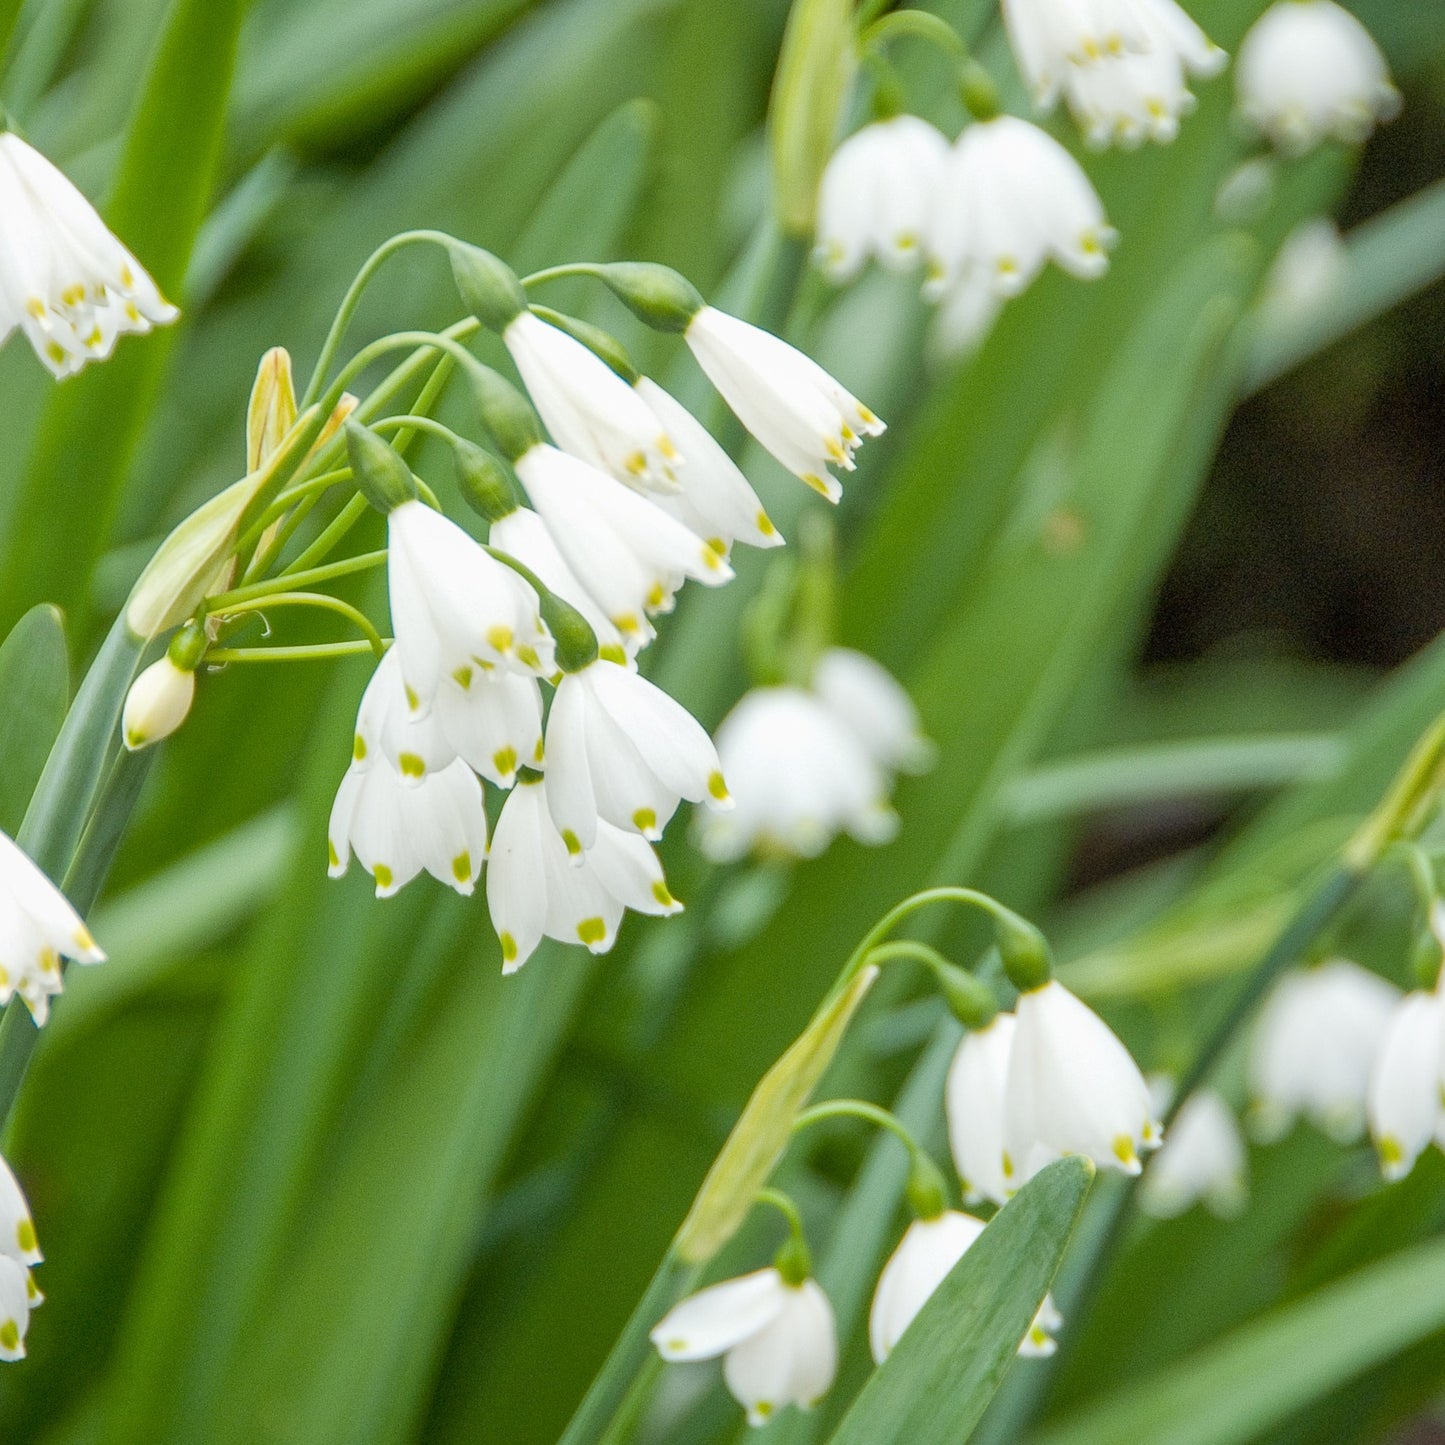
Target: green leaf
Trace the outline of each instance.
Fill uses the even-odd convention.
[[[1082,1209],[1094,1171],[1087,1161],[1075,1158],[1057,1161],[1039,1174],[998,1214],[926,1303],[883,1366],[872,1377],[830,1440],[835,1445],[953,1445],[966,1439],[1013,1362],[1019,1341],[1023,1339],[1049,1288]]]
[[[69,698],[69,672],[62,614],[55,607],[40,604],[23,615],[0,647],[0,756],[6,761],[0,772],[0,829],[14,837],[47,757],[64,720]]]

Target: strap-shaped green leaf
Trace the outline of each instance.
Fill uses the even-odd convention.
[[[1080,1213],[1093,1172],[1087,1161],[1067,1158],[1047,1167],[1002,1210],[926,1303],[889,1358],[864,1389],[830,1441],[834,1445],[955,1445],[967,1438],[1012,1363],[1018,1346],[1044,1299]]]
[[[56,608],[42,604],[25,613],[0,646],[0,755],[6,762],[0,773],[0,827],[12,837],[18,828],[30,796],[65,717],[69,696],[69,672],[62,616]]]

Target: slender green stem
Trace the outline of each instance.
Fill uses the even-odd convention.
[[[644,1361],[609,1426],[599,1441],[599,1445],[632,1445],[637,1440],[639,1428],[663,1369],[663,1362],[658,1355],[652,1354]]]
[[[215,649],[207,653],[206,664],[223,665],[268,662],[287,662],[325,660],[373,653],[371,642],[355,641],[319,644],[252,648],[229,648]]]
[[[261,551],[253,555],[243,577],[243,584],[265,576],[319,501],[321,493],[317,492],[304,497],[299,501],[290,515],[276,530],[275,534]]]
[[[782,1191],[769,1187],[757,1191],[755,1198],[757,1203],[772,1207],[782,1214],[788,1223],[790,1231],[794,1236],[801,1239],[805,1234],[803,1223],[799,1209],[791,1197]]]
[[[336,469],[293,485],[281,492],[241,537],[238,544],[238,551],[255,544],[266,530],[295,505],[309,497],[321,494],[338,484],[352,478],[350,466]]]
[[[402,331],[382,337],[362,348],[342,369],[323,402],[323,408],[333,408],[345,391],[347,385],[381,357],[398,350],[424,350],[428,348],[446,354],[467,370],[484,369],[484,364],[461,344],[460,340],[450,334],[421,331]]]
[[[338,514],[319,536],[281,572],[281,579],[292,580],[312,569],[331,553],[369,510],[369,503],[358,493],[349,499]]]
[[[821,1101],[801,1111],[796,1117],[792,1126],[795,1135],[819,1123],[839,1118],[854,1118],[869,1122],[890,1131],[903,1142],[913,1157],[926,1156],[926,1152],[910,1130],[886,1108],[868,1101],[851,1099]]]
[[[865,48],[885,45],[895,39],[907,36],[924,41],[940,50],[960,65],[971,59],[967,45],[952,27],[938,15],[919,9],[905,9],[890,12],[869,23],[860,33],[860,45]]]
[[[434,348],[422,347],[397,367],[361,401],[354,414],[358,421],[369,422],[391,405],[416,379],[422,369],[430,363],[436,367],[410,410],[414,412],[424,411],[431,405],[450,374],[451,360],[447,357],[436,358]],[[446,328],[441,334],[453,340],[464,341],[475,335],[482,327],[475,317],[466,317]],[[407,441],[398,438],[394,445],[403,451]]]
[[[411,431],[424,432],[437,437],[454,448],[469,444],[451,428],[429,416],[413,414],[402,414],[379,419],[369,424],[374,431],[394,430],[400,433]]]
[[[379,632],[366,615],[357,608],[342,600],[325,594],[298,591],[276,593],[252,603],[229,609],[232,615],[243,612],[256,612],[278,608],[304,606],[330,611],[349,620],[362,632],[378,659],[384,655],[386,645]]]
[[[302,410],[315,401],[365,289],[386,260],[404,248],[414,244],[425,243],[451,247],[455,239],[437,230],[420,229],[400,233],[383,242],[365,261],[347,291],[337,312],[320,353],[300,406]]]
[[[385,564],[388,554],[385,548],[336,562],[289,573],[282,577],[251,584],[207,598],[205,604],[206,612],[214,614],[225,613],[247,603],[376,567]]]
[[[525,287],[531,287],[555,280],[579,277],[597,278],[600,273],[599,263],[585,262],[571,262],[548,267],[521,278],[521,284]]]

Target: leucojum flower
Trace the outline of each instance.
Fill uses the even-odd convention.
[[[1389,1182],[1405,1177],[1433,1141],[1445,1145],[1445,1095],[1442,1091],[1442,1064],[1445,1060],[1442,1035],[1445,1018],[1438,989],[1412,991],[1398,1001],[1389,1019],[1370,1071],[1366,1099],[1366,1114],[1384,1178]]]
[[[25,1342],[31,1310],[44,1300],[30,1273],[31,1268],[42,1261],[42,1257],[28,1204],[18,1182],[6,1161],[0,1157],[0,1360],[13,1361],[25,1357]]]
[[[1244,1208],[1247,1198],[1247,1151],[1238,1122],[1226,1101],[1215,1090],[1204,1088],[1194,1091],[1181,1107],[1170,1128],[1168,1138],[1147,1165],[1141,1183],[1140,1202],[1145,1211],[1159,1218],[1173,1218],[1199,1202],[1220,1218],[1234,1217]],[[1162,1077],[1153,1081],[1156,1106],[1162,1111],[1172,1090],[1172,1081]]]
[[[58,379],[74,374],[91,361],[108,358],[120,334],[145,332],[174,320],[179,313],[162,295],[138,260],[114,237],[91,205],[65,175],[0,121],[0,343],[16,328],[22,330],[38,357]]]

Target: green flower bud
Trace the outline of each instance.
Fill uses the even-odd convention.
[[[551,591],[540,591],[540,616],[555,640],[555,657],[558,668],[564,673],[576,673],[595,662],[599,654],[597,639],[590,625],[577,609]]]
[[[1037,928],[1009,910],[1000,909],[995,916],[995,938],[1006,974],[1015,987],[1021,992],[1036,990],[1051,981],[1053,974],[1051,949],[1043,935]]]
[[[482,423],[507,461],[514,463],[544,439],[540,423],[530,403],[518,389],[496,372],[480,364],[468,370]]]
[[[984,982],[965,970],[950,964],[934,969],[940,989],[951,1012],[966,1029],[975,1032],[987,1028],[999,1013],[999,1004],[991,988]]]
[[[942,1174],[935,1163],[923,1152],[917,1151],[912,1156],[905,1194],[910,1210],[918,1220],[935,1219],[947,1210],[947,1188]]]
[[[463,498],[471,508],[490,523],[495,523],[518,509],[518,503],[509,478],[501,462],[485,449],[459,437],[453,448],[455,466],[459,489]]]
[[[686,331],[693,318],[706,304],[704,298],[688,280],[672,268],[654,263],[620,262],[598,266],[597,275],[630,310],[647,325],[660,331],[680,333]]]
[[[356,483],[368,502],[383,515],[387,515],[401,505],[418,497],[418,490],[410,469],[399,453],[375,432],[361,423],[348,419],[344,427],[350,463]]]
[[[489,251],[456,241],[449,249],[454,278],[464,306],[487,328],[500,334],[516,316],[527,308],[526,295],[514,271]]]

